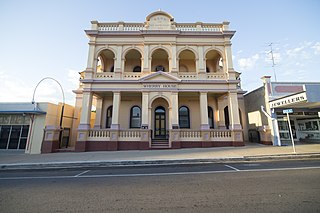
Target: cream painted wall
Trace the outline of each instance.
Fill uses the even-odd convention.
[[[190,116],[190,129],[198,130],[200,126],[200,106],[199,97],[180,97],[178,98],[179,102],[179,108],[182,106],[186,106],[189,108]]]
[[[142,67],[141,62],[141,60],[139,59],[126,59],[125,64],[124,72],[133,72],[134,67],[138,66]]]
[[[196,72],[196,64],[195,60],[189,60],[183,59],[179,61],[179,71],[182,72]],[[181,69],[181,65],[182,67],[183,65],[187,67],[187,71],[186,71],[183,69]]]

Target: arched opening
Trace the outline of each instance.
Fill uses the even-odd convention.
[[[179,55],[179,72],[196,72],[196,60],[195,55],[192,51],[188,50],[183,50]]]
[[[206,55],[206,71],[207,73],[216,72],[223,72],[223,62],[222,57],[219,53],[218,51],[214,50],[210,50]]]
[[[154,134],[155,138],[165,138],[166,136],[166,111],[164,107],[163,106],[159,106],[155,109],[154,116]]]
[[[152,55],[151,66],[151,68],[153,72],[162,71],[166,72],[169,71],[169,59],[168,55],[166,51],[162,49],[158,49],[154,51]]]
[[[152,132],[152,137],[154,138],[167,139],[168,135],[168,129],[171,125],[171,122],[169,118],[169,100],[163,97],[158,97],[153,100],[151,100],[151,105],[150,103],[151,111],[151,120],[150,120]]]
[[[112,123],[112,116],[113,106],[109,106],[107,109],[106,116],[106,128],[110,128]]]
[[[138,50],[132,49],[128,51],[125,56],[125,64],[124,71],[127,72],[141,72],[141,54]]]
[[[179,108],[179,127],[182,128],[190,128],[190,115],[189,108],[185,106],[183,106]]]
[[[133,106],[130,111],[130,128],[140,128],[141,126],[141,110],[139,106]]]
[[[227,105],[224,109],[225,124],[226,129],[229,129],[230,122],[229,117],[229,110]]]
[[[208,106],[208,118],[209,126],[212,130],[214,127],[214,113],[212,107]]]
[[[112,51],[108,50],[104,50],[102,51],[101,51],[98,57],[97,67],[96,68],[97,72],[114,72],[114,61],[115,55]]]

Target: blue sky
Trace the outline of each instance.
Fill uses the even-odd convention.
[[[56,0],[52,1],[34,0],[23,1],[11,0],[0,0],[0,7],[0,91],[0,102],[15,101],[31,101],[34,88],[41,79],[48,76],[55,78],[61,83],[65,91],[67,103],[74,104],[74,96],[71,90],[77,88],[78,72],[84,70],[86,66],[88,47],[88,40],[84,32],[85,29],[90,29],[90,20],[97,20],[101,22],[123,21],[128,22],[144,22],[147,15],[159,9],[174,15],[176,22],[215,22],[230,21],[230,28],[237,31],[232,40],[233,59],[235,70],[242,73],[242,86],[244,90],[250,91],[262,85],[260,78],[264,75],[273,75],[273,70],[269,52],[271,48],[267,45],[273,42],[274,54],[276,64],[275,68],[278,81],[320,81],[320,12],[320,1],[314,0],[280,0],[256,1],[252,0],[216,1],[177,1],[162,0],[106,1]],[[49,81],[44,81],[39,87],[36,94],[36,101],[49,101],[56,102],[60,101],[62,96],[57,85]]]

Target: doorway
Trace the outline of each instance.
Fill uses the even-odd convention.
[[[166,138],[166,112],[164,107],[160,106],[159,106],[155,109],[154,118],[154,137],[157,138]]]

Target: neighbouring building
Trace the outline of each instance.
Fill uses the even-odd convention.
[[[234,71],[231,48],[231,39],[236,32],[229,29],[229,22],[215,23],[177,23],[171,15],[162,11],[157,11],[147,16],[144,23],[130,23],[124,22],[108,23],[92,21],[91,29],[85,31],[89,39],[89,49],[87,67],[81,74],[80,86],[76,91],[75,117],[80,119],[74,125],[77,135],[75,147],[75,151],[116,150],[166,148],[204,147],[227,146],[240,146],[244,145],[243,125],[247,123],[245,113],[243,91],[240,86],[240,73]]]
[[[25,153],[34,154],[54,152],[60,148],[64,148],[68,146],[74,147],[74,144],[71,139],[71,130],[73,122],[74,107],[69,105],[64,105],[63,115],[62,112],[62,104],[58,104],[58,105],[46,102],[34,103],[29,103],[0,103],[0,149],[14,150],[23,150]]]
[[[291,140],[289,130],[289,123],[287,119],[287,115],[284,110],[292,111],[289,114],[290,124],[294,141],[309,142],[320,142],[320,82],[271,82],[271,76],[264,76],[262,79],[264,85],[251,92],[247,93],[244,97],[248,118],[249,140],[253,142],[260,142],[266,144],[275,144],[274,136],[278,133],[282,144],[288,144]],[[277,129],[273,129],[272,118],[277,119]],[[261,106],[265,107],[265,111],[273,118],[268,117],[262,113]]]

